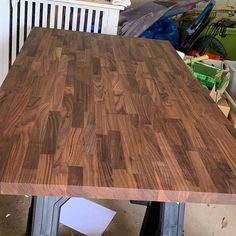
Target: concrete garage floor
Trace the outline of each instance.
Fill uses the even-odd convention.
[[[186,208],[185,225],[185,236],[236,236],[236,222],[235,218],[236,214],[236,206],[196,204],[187,204]],[[103,236],[119,235],[122,236],[135,236],[139,233],[145,211],[145,207],[131,204],[127,201],[96,200],[96,202],[117,212],[117,214],[109,226]],[[26,225],[28,210],[30,204],[31,198],[23,196],[0,196],[0,236],[17,236],[24,235]],[[60,225],[59,232],[59,236],[78,236],[82,235],[72,230],[65,226]]]

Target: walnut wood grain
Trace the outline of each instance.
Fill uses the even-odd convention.
[[[93,198],[128,199],[192,202],[236,203],[236,132],[206,92],[192,76],[185,65],[168,43],[154,40],[134,39],[122,37],[35,28],[31,33],[10,71],[0,90],[0,194],[11,194],[81,196]]]

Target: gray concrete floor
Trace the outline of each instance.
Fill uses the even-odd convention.
[[[196,204],[187,204],[185,218],[185,236],[236,236],[236,206]],[[139,233],[145,211],[145,207],[143,206],[130,204],[128,201],[97,200],[96,202],[117,212],[115,217],[103,235],[106,236],[114,235],[121,236],[135,236]],[[20,196],[0,196],[0,236],[16,236],[24,235],[25,231],[28,211],[31,199],[30,197]],[[82,235],[65,226],[60,225],[59,232],[59,236],[80,236]]]

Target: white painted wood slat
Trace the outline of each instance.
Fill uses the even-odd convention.
[[[79,31],[84,31],[84,27],[85,17],[85,9],[83,8],[81,8],[80,15]]]
[[[39,27],[40,17],[40,2],[37,1],[35,4],[35,26],[38,27]]]
[[[94,29],[94,33],[98,33],[99,27],[100,12],[99,10],[96,10],[95,15]]]
[[[55,4],[53,3],[51,3],[50,14],[50,28],[54,28],[55,26]]]
[[[48,4],[49,3],[45,2],[43,4],[43,14],[42,23],[42,27],[45,27],[43,28],[47,27],[47,18]]]
[[[23,45],[24,41],[24,35],[25,29],[24,31],[25,23],[25,2],[26,1],[22,0],[20,2],[20,18],[19,33],[19,51],[20,51]]]
[[[65,19],[65,30],[69,30],[69,26],[70,14],[70,7],[68,6],[66,6]]]
[[[77,27],[78,13],[78,8],[77,7],[73,7],[73,13],[72,26],[72,30],[75,31],[76,31]]]
[[[93,10],[89,9],[88,11],[87,22],[86,32],[91,32],[91,28],[92,20]]]
[[[61,5],[58,6],[58,10],[57,25],[57,29],[62,29],[62,20],[63,6]]]
[[[124,7],[122,6],[114,5],[110,2],[112,1],[103,1],[99,2],[99,0],[80,0],[54,0],[52,1],[59,2],[63,2],[64,5],[69,4],[79,6],[82,8],[84,8],[88,9],[88,7],[95,9],[100,8],[101,10],[101,8],[105,10],[106,9],[114,9],[118,11],[123,10],[124,10]]]
[[[0,21],[0,30],[1,28],[0,35],[0,87],[8,72],[9,66],[9,48],[10,40],[9,42],[10,30],[9,26],[10,24],[10,13],[9,0],[1,0],[0,14],[1,16],[6,15]]]
[[[105,11],[104,10],[103,17],[102,26],[102,30],[101,32],[105,34],[116,35],[117,33],[118,27],[119,15],[119,11],[113,9],[109,9]]]
[[[31,30],[32,26],[32,1],[28,1],[27,12],[27,38]]]
[[[108,12],[106,9],[104,12],[103,10],[102,24],[102,26],[101,33],[105,34],[107,32],[108,18]]]
[[[17,6],[13,9],[12,16],[12,46],[11,59],[11,63],[12,65],[16,57],[17,49],[17,19],[18,11]]]

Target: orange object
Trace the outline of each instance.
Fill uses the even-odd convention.
[[[217,55],[213,54],[209,52],[207,52],[203,55],[208,55],[209,59],[218,60],[219,60],[223,61],[224,59]],[[188,53],[187,54],[187,55],[192,56],[199,56],[197,51],[193,51],[195,50],[191,51]]]
[[[184,62],[187,64],[191,63],[192,61],[196,61],[194,62],[199,61],[205,60],[210,58],[209,57],[208,55],[202,55],[204,56],[194,57],[190,59],[185,60]]]

